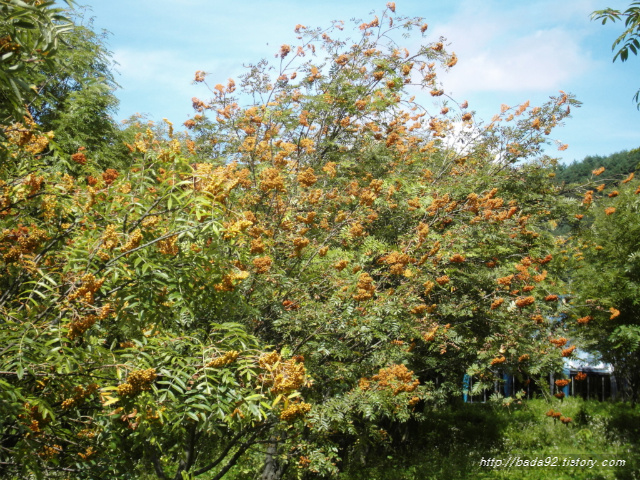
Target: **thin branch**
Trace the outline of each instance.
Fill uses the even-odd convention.
[[[242,431],[235,435],[227,446],[218,457],[218,458],[209,464],[197,470],[192,475],[197,476],[210,470],[222,462],[229,452],[239,441],[246,432]]]
[[[151,447],[149,450],[150,457],[155,470],[158,477],[162,480],[168,480],[165,474],[159,459],[156,451],[158,447]]]
[[[220,480],[228,470],[234,466],[240,456],[251,446],[255,443],[255,439],[257,436],[267,425],[262,425],[245,431],[242,431],[235,435],[229,444],[218,457],[218,458],[209,464],[193,472],[194,477],[205,473],[220,464],[228,454],[231,449],[236,446],[239,440],[247,433],[252,430],[256,430],[254,432],[248,440],[241,444],[238,450],[230,459],[220,472],[209,480]]]
[[[185,459],[180,461],[180,463],[176,473],[173,480],[180,480],[182,477],[182,472],[184,471],[188,472],[193,464],[195,457],[195,447],[197,439],[197,431],[196,429],[197,425],[193,422],[188,429],[188,433],[187,444],[185,450]]]
[[[248,448],[253,445],[253,441],[259,433],[255,432],[246,442],[244,442],[221,471],[215,476],[210,479],[213,480],[219,480],[234,466],[241,455],[243,455]]]

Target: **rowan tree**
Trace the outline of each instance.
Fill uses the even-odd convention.
[[[524,380],[542,378],[573,353],[564,336],[564,326],[549,319],[558,309],[557,295],[564,289],[551,222],[568,211],[548,175],[553,162],[541,149],[576,102],[564,91],[542,106],[505,106],[487,125],[476,120],[468,105],[446,97],[437,74],[456,65],[456,54],[446,52],[442,40],[427,41],[428,28],[422,19],[397,16],[391,2],[379,17],[356,23],[354,38],[346,38],[342,21],[320,30],[297,25],[298,45],[281,45],[275,66],[261,60],[239,79],[209,86],[207,74],[198,71],[194,80],[210,87],[211,100],[192,99],[197,114],[186,123],[189,134],[177,134],[168,120],[162,128],[133,123],[134,138],[128,143],[131,168],[115,170],[93,161],[90,147],[73,152],[55,165],[42,160],[49,137],[29,118],[9,135],[6,147],[12,160],[3,171],[0,198],[3,337],[1,343],[2,468],[7,475],[138,476],[152,470],[158,478],[222,477],[233,468],[238,479],[261,470],[263,479],[333,476],[361,459],[367,461],[409,423],[433,414],[442,404],[460,396],[465,372],[477,378],[475,389],[492,388],[506,370]],[[412,51],[403,44],[411,33],[420,32],[425,42]]]
[[[196,134],[196,154],[223,167],[230,158],[237,162],[243,189],[233,191],[237,211],[228,224],[248,226],[237,240],[244,262],[257,274],[244,295],[255,311],[248,325],[256,336],[292,355],[302,355],[315,385],[304,392],[312,406],[305,430],[281,430],[270,445],[263,478],[277,478],[295,457],[300,468],[329,475],[353,458],[365,457],[370,445],[386,442],[383,424],[401,425],[410,418],[418,418],[441,402],[460,393],[462,376],[466,371],[478,377],[476,389],[491,387],[504,371],[513,371],[524,380],[560,368],[561,357],[571,355],[571,347],[557,348],[550,340],[562,339],[563,326],[549,320],[562,286],[554,260],[557,247],[548,222],[565,214],[567,206],[557,200],[547,167],[554,162],[540,154],[542,146],[575,103],[565,92],[542,107],[507,106],[487,125],[478,124],[467,106],[448,99],[433,106],[414,100],[423,91],[437,100],[445,97],[436,77],[441,68],[452,68],[458,60],[436,40],[412,52],[395,42],[394,32],[412,28],[427,34],[423,20],[395,17],[390,6],[381,16],[357,26],[358,39],[342,39],[340,21],[325,31],[296,26],[300,45],[281,45],[274,67],[264,61],[252,66],[239,83],[209,84],[205,72],[197,72],[194,80],[210,87],[211,100],[192,99],[197,115],[185,124]],[[278,465],[275,452],[288,452]],[[241,107],[246,94],[255,102]]]
[[[640,346],[640,320],[637,314],[639,279],[638,228],[639,188],[633,172],[623,177],[609,174],[603,166],[593,170],[592,179],[586,187],[580,206],[581,210],[573,221],[574,225],[573,235],[567,243],[566,261],[575,295],[570,319],[576,336],[585,337],[590,348],[605,361],[612,364],[620,386],[621,394],[635,403],[640,389],[640,378],[636,367]]]

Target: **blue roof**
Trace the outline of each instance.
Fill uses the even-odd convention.
[[[564,369],[596,373],[609,374],[613,374],[613,365],[605,363],[596,358],[593,354],[577,349],[576,349],[572,357],[564,359]]]

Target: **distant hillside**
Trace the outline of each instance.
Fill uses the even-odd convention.
[[[555,180],[559,183],[579,183],[588,181],[592,176],[592,171],[601,167],[605,167],[605,172],[602,176],[604,183],[608,180],[617,179],[637,170],[640,166],[640,147],[632,150],[627,150],[615,153],[608,156],[588,156],[580,161],[575,161],[569,165],[558,165],[555,172],[556,174]]]

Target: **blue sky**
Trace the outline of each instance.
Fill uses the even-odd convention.
[[[583,104],[554,136],[570,147],[561,153],[551,146],[547,153],[567,162],[589,155],[605,155],[622,150],[640,147],[640,113],[631,99],[640,85],[640,58],[633,57],[626,63],[612,63],[611,43],[622,30],[622,24],[605,25],[589,20],[593,10],[609,7],[625,10],[630,2],[617,0],[516,0],[397,0],[396,5],[398,15],[422,16],[429,25],[430,41],[442,36],[447,39],[449,51],[455,51],[459,59],[458,65],[441,78],[446,92],[459,101],[466,99],[479,118],[489,121],[502,104],[516,105],[528,100],[536,106],[562,90],[575,94]],[[246,0],[234,4],[217,0],[77,0],[79,5],[88,6],[96,28],[111,31],[109,46],[118,65],[117,81],[123,88],[116,93],[120,101],[119,121],[135,113],[147,114],[153,121],[166,117],[178,125],[192,115],[191,97],[210,98],[203,86],[192,84],[195,70],[207,71],[212,84],[238,77],[243,71],[243,64],[255,63],[262,58],[272,59],[282,43],[296,44],[294,25],[328,26],[332,20],[371,19],[370,12],[384,9],[386,1],[340,0]]]

